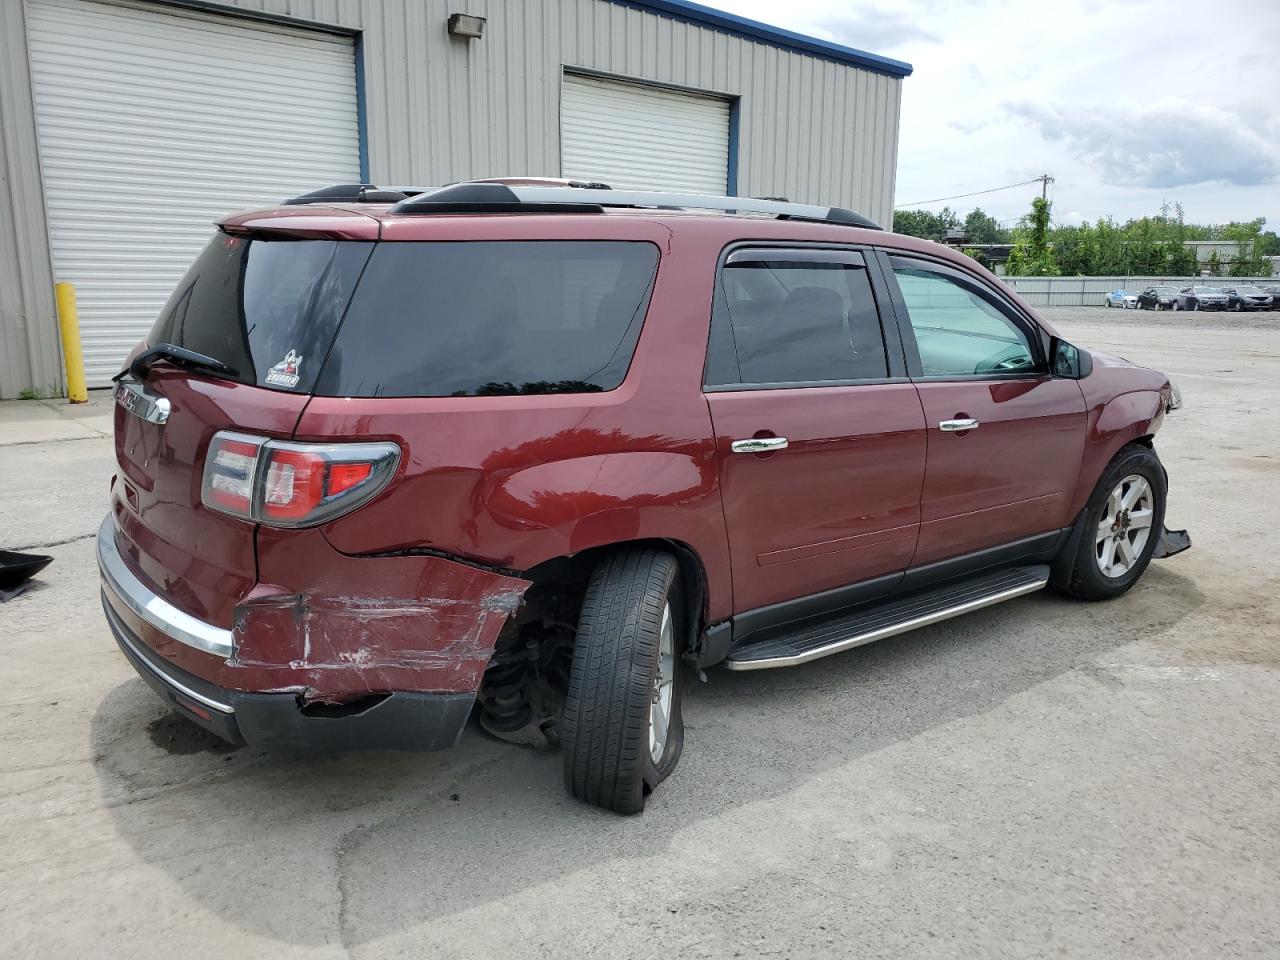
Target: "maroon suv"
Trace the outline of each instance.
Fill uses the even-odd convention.
[[[934,243],[886,233],[850,211],[772,201],[643,193],[513,181],[464,184],[426,193],[340,186],[223,222],[119,377],[114,429],[119,467],[98,541],[105,613],[121,649],[143,677],[185,716],[231,742],[284,751],[366,747],[441,748],[456,744],[474,707],[489,732],[524,743],[561,742],[567,789],[587,802],[636,812],[681,754],[681,665],[749,670],[795,665],[1052,585],[1085,600],[1116,597],[1140,578],[1150,560],[1187,546],[1186,533],[1164,530],[1166,478],[1151,439],[1179,398],[1165,375],[1071,345],[975,262]]]

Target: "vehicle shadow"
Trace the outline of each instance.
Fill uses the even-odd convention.
[[[622,818],[572,801],[562,791],[559,755],[500,744],[471,727],[454,751],[426,755],[362,754],[324,761],[282,760],[246,750],[230,751],[195,726],[174,720],[139,679],[112,688],[93,717],[91,735],[100,788],[118,832],[143,861],[164,872],[189,895],[230,923],[286,943],[358,945],[533,889],[568,873],[633,858],[660,857],[677,836],[724,814],[780,798],[837,767],[965,717],[979,715],[1070,670],[1096,671],[1095,661],[1121,646],[1166,630],[1199,607],[1204,599],[1191,581],[1156,564],[1136,591],[1108,604],[1082,604],[1045,592],[794,669],[741,674],[715,669],[706,683],[690,682],[685,702],[686,738],[683,762],[640,817]]]

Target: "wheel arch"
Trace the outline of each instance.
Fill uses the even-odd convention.
[[[552,584],[571,584],[580,599],[592,570],[604,557],[626,550],[653,549],[669,553],[676,559],[691,615],[687,627],[686,650],[696,648],[709,619],[712,589],[706,563],[695,547],[686,541],[669,537],[646,537],[599,544],[583,550],[550,558],[521,573],[534,584],[532,590]]]

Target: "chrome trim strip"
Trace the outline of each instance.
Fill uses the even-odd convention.
[[[145,421],[161,425],[166,423],[171,411],[171,405],[168,399],[149,391],[138,382],[131,380],[118,381],[114,397],[116,403],[130,413]]]
[[[233,715],[235,710],[229,705],[212,699],[193,690],[161,670],[141,651],[130,636],[128,630],[122,622],[117,623],[118,616],[108,602],[105,606],[109,622],[119,641],[133,653],[139,663],[151,674],[178,694],[224,714]]]
[[[109,512],[101,524],[97,538],[98,563],[105,586],[134,614],[172,639],[202,651],[225,659],[231,657],[234,651],[232,632],[209,624],[185,613],[156,594],[131,571],[121,556],[115,542],[115,522]]]
[[[760,670],[799,665],[863,645],[946,620],[1044,588],[1048,582],[1048,578],[1017,586],[926,615],[874,630],[864,634],[858,634],[813,650],[798,654],[751,661],[735,661],[731,659],[725,661],[726,669],[738,671]]]

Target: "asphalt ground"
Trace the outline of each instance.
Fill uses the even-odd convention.
[[[428,755],[365,754],[324,761],[292,761],[223,746],[165,709],[115,649],[99,607],[93,540],[112,468],[108,404],[0,403],[0,547],[39,546],[56,559],[28,593],[0,607],[3,722],[0,733],[0,956],[11,957],[700,957],[1280,957],[1280,584],[1273,551],[1280,507],[1280,314],[1237,317],[1071,308],[1043,311],[1071,339],[1171,372],[1185,399],[1156,441],[1172,479],[1168,523],[1190,528],[1194,549],[1153,566],[1124,598],[1091,606],[1043,592],[796,669],[739,674],[713,670],[687,694],[685,756],[641,817],[622,818],[575,803],[561,791],[560,756],[497,743],[473,727],[455,751]]]

